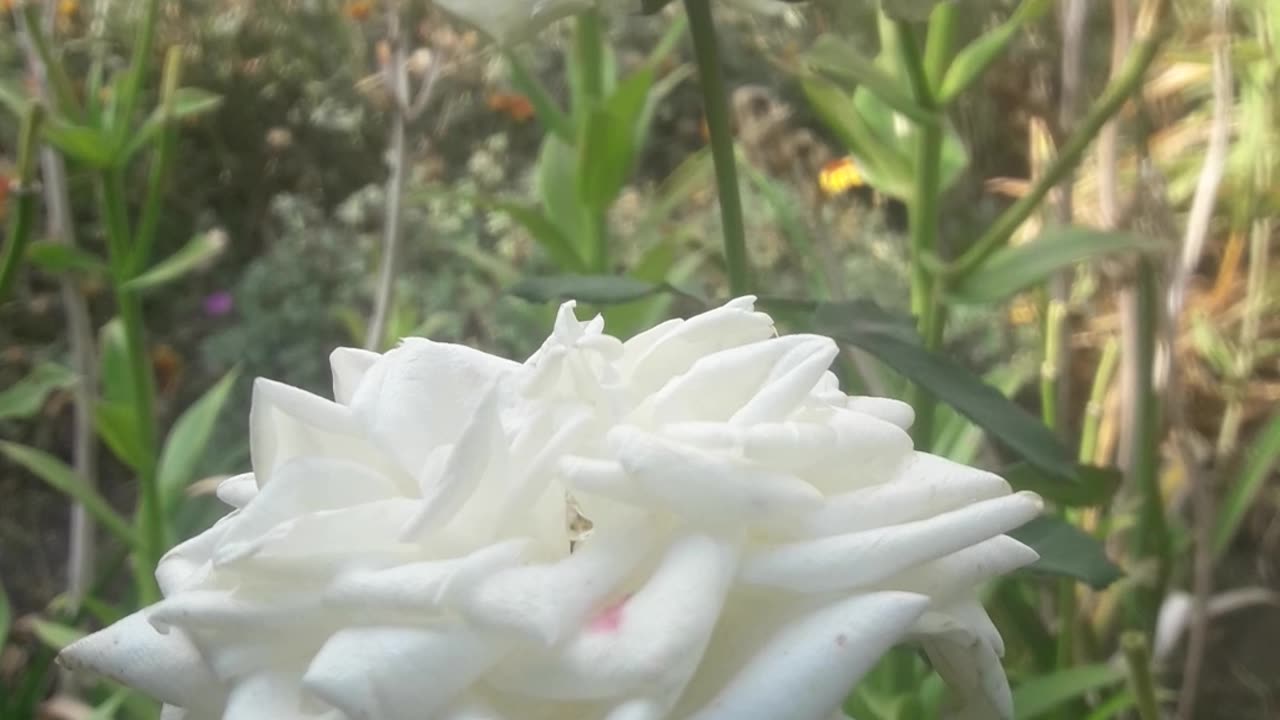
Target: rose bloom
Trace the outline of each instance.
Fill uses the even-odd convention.
[[[518,364],[460,346],[412,338],[384,355],[344,349],[333,353],[334,402],[260,379],[251,412],[253,473],[226,480],[218,495],[235,509],[211,529],[170,551],[156,572],[165,599],[64,650],[63,663],[100,672],[165,701],[165,718],[412,720],[829,720],[861,676],[895,643],[917,642],[953,690],[954,718],[1007,718],[1013,716],[998,634],[976,597],[979,583],[1033,561],[1036,553],[1003,534],[1037,515],[1041,501],[990,474],[911,449],[909,407],[893,400],[844,396],[827,368],[838,350],[829,339],[810,335],[776,336],[771,319],[745,297],[691,319],[668,321],[625,342],[604,333],[601,318],[579,322],[570,303],[561,308],[553,334],[527,362]]]

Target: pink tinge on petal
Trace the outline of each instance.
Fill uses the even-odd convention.
[[[605,607],[588,622],[588,629],[592,632],[616,632],[621,626],[623,619],[623,611],[632,594],[628,593]]]

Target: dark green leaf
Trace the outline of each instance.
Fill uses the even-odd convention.
[[[14,443],[0,441],[0,451],[11,460],[27,469],[50,486],[79,503],[106,529],[128,544],[132,544],[134,540],[133,532],[129,526],[94,489],[86,485],[74,471],[62,461],[37,449]]]
[[[33,416],[43,407],[46,399],[53,391],[70,387],[76,383],[77,377],[73,371],[57,363],[45,362],[36,366],[23,378],[6,389],[0,392],[0,420],[23,419]]]
[[[1105,549],[1098,540],[1059,517],[1048,515],[1043,515],[1007,534],[1039,552],[1040,559],[1026,569],[1030,572],[1074,578],[1087,584],[1094,589],[1102,589],[1123,576],[1123,572],[1106,556]]]
[[[75,272],[93,275],[105,275],[108,271],[107,265],[102,259],[90,252],[69,244],[47,240],[41,240],[30,243],[26,251],[26,260],[44,271],[53,274],[68,272]]]
[[[133,406],[129,402],[109,401],[105,400],[96,404],[94,408],[94,425],[101,439],[116,456],[130,468],[136,470],[142,466],[145,458],[144,447]]]
[[[1050,476],[1035,467],[1025,463],[1020,463],[1003,470],[1001,474],[1016,490],[1029,490],[1039,494],[1052,503],[1064,507],[1076,507],[1099,506],[1108,503],[1118,488],[1123,475],[1118,469],[1080,465],[1072,475],[1066,478]]]
[[[1124,666],[1112,663],[1100,663],[1092,665],[1070,667],[1032,678],[1020,684],[1013,694],[1017,720],[1032,720],[1043,716],[1052,710],[1059,709],[1064,704],[1089,693],[1122,683],[1126,677]]]
[[[217,420],[228,398],[237,376],[236,371],[227,374],[179,417],[167,437],[159,459],[157,474],[163,507],[171,511],[177,504],[178,498],[194,478],[197,467],[206,450]]]
[[[196,270],[206,268],[225,249],[226,240],[222,233],[214,231],[200,234],[188,242],[185,246],[139,275],[125,283],[126,288],[133,291],[147,290],[158,287],[181,278]]]
[[[928,352],[918,344],[904,340],[901,331],[883,322],[885,313],[866,301],[858,305],[843,303],[822,304],[815,318],[819,332],[867,351],[898,372],[950,405],[1033,465],[1056,476],[1071,477],[1075,471],[1075,463],[1070,452],[1042,423],[975,375],[948,357]]]
[[[1227,550],[1247,512],[1264,486],[1271,471],[1280,461],[1280,413],[1276,413],[1258,434],[1247,452],[1244,466],[1228,491],[1228,495],[1219,512],[1213,535],[1213,549],[1216,556],[1220,556]]]
[[[556,301],[575,300],[596,305],[608,305],[629,302],[653,295],[666,289],[664,285],[647,282],[623,276],[558,275],[556,276],[530,277],[523,279],[510,289],[510,293],[528,301],[540,303]]]
[[[2,650],[5,646],[10,628],[12,624],[12,608],[6,591],[1,581],[0,584],[0,650]]]
[[[987,303],[996,302],[1043,281],[1059,270],[1103,256],[1127,252],[1160,250],[1162,243],[1152,238],[1126,233],[1101,231],[1075,226],[1056,226],[1047,228],[1033,241],[1016,246],[1008,246],[995,252],[978,267],[949,289],[948,297],[962,303]]]

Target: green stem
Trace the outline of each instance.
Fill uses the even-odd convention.
[[[27,2],[22,8],[22,19],[26,27],[27,36],[39,57],[58,104],[58,110],[74,119],[80,119],[82,111],[74,86],[63,65],[52,53],[39,12],[39,3]]]
[[[974,244],[948,268],[948,274],[961,277],[977,268],[986,257],[1008,241],[1011,236],[1038,207],[1043,198],[1077,166],[1084,153],[1102,128],[1122,107],[1142,81],[1158,49],[1162,35],[1154,29],[1138,42],[1119,71],[1094,103],[1053,160],[1030,190],[1001,214]]]
[[[149,603],[159,597],[153,574],[165,549],[165,529],[156,472],[157,433],[154,412],[154,383],[147,350],[141,300],[137,292],[128,289],[131,239],[122,179],[118,172],[106,171],[100,176],[100,203],[106,227],[109,257],[119,314],[124,330],[133,396],[132,401],[135,421],[141,446],[140,463],[138,468],[139,496],[135,522],[139,548],[136,558],[135,577],[140,598]]]
[[[955,21],[958,3],[952,2],[943,2],[934,7],[929,19],[925,47],[924,68],[931,88],[936,92],[941,85],[952,56],[952,45]]]
[[[580,13],[575,17],[572,77],[574,84],[573,111],[579,130],[583,127],[588,114],[604,94],[602,23],[600,12],[593,8]]]
[[[177,128],[173,118],[173,100],[180,82],[181,70],[181,50],[173,46],[166,55],[162,84],[161,106],[162,128],[149,171],[146,195],[135,240],[130,252],[129,275],[133,276],[144,270],[149,262],[158,224],[167,179],[176,143]]]
[[[1062,430],[1058,422],[1058,390],[1057,386],[1061,370],[1057,363],[1060,356],[1065,328],[1065,306],[1061,301],[1051,300],[1048,306],[1045,324],[1045,340],[1040,375],[1040,394],[1043,423],[1060,434]]]
[[[131,61],[118,96],[115,132],[116,147],[123,147],[125,139],[130,131],[130,125],[137,103],[152,48],[158,14],[159,0],[146,0],[140,28]]]
[[[1156,698],[1148,645],[1146,638],[1143,634],[1133,631],[1125,633],[1120,640],[1128,668],[1130,685],[1135,698],[1140,720],[1160,720],[1160,713]]]
[[[1138,261],[1134,290],[1136,294],[1138,325],[1135,365],[1136,373],[1136,403],[1133,420],[1133,442],[1135,449],[1132,481],[1141,495],[1133,552],[1137,561],[1155,574],[1149,582],[1141,582],[1135,593],[1136,604],[1131,616],[1134,626],[1149,631],[1153,630],[1169,569],[1169,536],[1159,478],[1160,414],[1154,376],[1156,339],[1159,335],[1159,309],[1160,295],[1156,269],[1151,260],[1143,258]]]
[[[31,103],[24,116],[19,138],[16,173],[16,182],[14,186],[15,205],[3,254],[0,258],[0,302],[6,297],[23,257],[28,242],[31,236],[36,212],[36,195],[34,186],[36,159],[39,149],[40,130],[44,117],[44,107],[37,103]]]
[[[1106,342],[1093,381],[1087,406],[1085,410],[1078,456],[1079,461],[1084,464],[1092,464],[1096,460],[1098,436],[1105,405],[1106,395],[1112,383],[1119,362],[1119,341],[1113,336]]]
[[[710,0],[684,0],[694,48],[716,175],[728,278],[731,293],[736,296],[750,292],[752,286],[746,248],[745,231],[726,87],[720,62]]]

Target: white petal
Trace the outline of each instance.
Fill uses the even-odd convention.
[[[743,564],[742,578],[745,582],[788,588],[800,592],[817,592],[851,588],[881,581],[913,565],[938,558],[1021,526],[1041,512],[1042,502],[1032,493],[1019,493],[978,503],[924,520],[847,534],[773,546],[748,555]]]
[[[378,353],[356,348],[339,347],[330,354],[330,363],[333,380],[334,400],[340,404],[349,406],[356,390],[367,371],[383,356]]]
[[[994,648],[975,637],[966,638],[964,642],[957,642],[950,636],[939,636],[921,642],[934,668],[947,683],[951,691],[951,701],[957,705],[943,717],[949,720],[1011,720],[1013,716],[1013,703],[1007,678]]]
[[[336,711],[313,708],[300,693],[300,676],[286,673],[265,672],[252,675],[239,681],[231,693],[223,720],[343,720]]]
[[[905,430],[910,428],[914,421],[914,411],[910,404],[895,399],[869,396],[851,396],[846,401],[847,409],[874,416],[891,423]]]
[[[734,424],[740,426],[784,418],[805,399],[839,352],[835,343],[828,338],[823,337],[795,349],[775,367],[766,383],[729,421]]]
[[[911,568],[886,580],[885,584],[893,589],[915,592],[930,596],[937,603],[946,604],[959,595],[970,591],[983,582],[1033,563],[1039,557],[1035,551],[1007,535],[1000,535],[937,559]]]
[[[216,492],[216,497],[225,504],[237,509],[242,508],[249,503],[258,492],[258,483],[253,473],[243,473],[229,478],[219,483]]]
[[[362,462],[377,459],[370,446],[361,435],[361,430],[349,408],[281,383],[259,378],[254,383],[252,405],[250,413],[250,449],[255,479],[260,487],[265,487],[271,480],[277,468],[294,457],[324,457],[353,460]]]
[[[421,338],[411,338],[384,356],[366,372],[351,401],[351,410],[368,431],[375,443],[393,456],[406,471],[416,476],[435,447],[455,443],[484,398],[483,391],[499,379],[519,367],[516,363],[460,345],[435,342]]]
[[[187,636],[178,630],[162,635],[149,623],[145,610],[130,615],[110,626],[77,641],[63,650],[58,659],[63,666],[76,671],[91,671],[138,690],[169,704],[183,707],[197,713],[216,713],[221,706],[225,690]]]
[[[355,719],[380,720],[419,720],[430,717],[454,702],[499,657],[500,647],[457,624],[442,623],[423,628],[397,627],[373,627],[344,629],[330,638],[308,668],[302,684],[310,692]]]
[[[206,531],[171,548],[160,560],[155,575],[162,594],[169,596],[183,590],[198,586],[209,578],[212,568],[212,557],[218,544],[227,531],[234,523],[238,516],[234,513],[220,519]]]
[[[601,699],[643,690],[670,688],[678,691],[695,668],[718,617],[723,598],[731,580],[737,556],[736,544],[706,536],[687,536],[674,542],[652,576],[634,596],[619,598],[604,608],[550,657],[542,653],[518,655],[504,662],[488,679],[497,688],[549,699]]]
[[[926,597],[907,593],[885,592],[854,596],[787,623],[743,668],[713,701],[692,716],[688,720],[826,720],[836,711],[851,688],[901,636],[907,627],[921,614],[928,602]]]
[[[920,480],[902,480],[871,486],[829,498],[822,508],[806,519],[805,531],[816,536],[821,536],[858,531],[922,519],[980,501],[1007,495],[1010,491],[1009,485],[996,475],[946,461],[952,472],[918,473]],[[937,457],[915,452],[909,462],[915,466],[932,463],[928,460]]]
[[[627,426],[619,426],[609,433],[609,441],[620,463],[637,488],[654,500],[694,522],[710,526],[741,527],[745,525],[788,526],[803,514],[819,507],[822,501],[821,493],[808,484],[791,475],[770,470],[732,457],[706,453]]]

